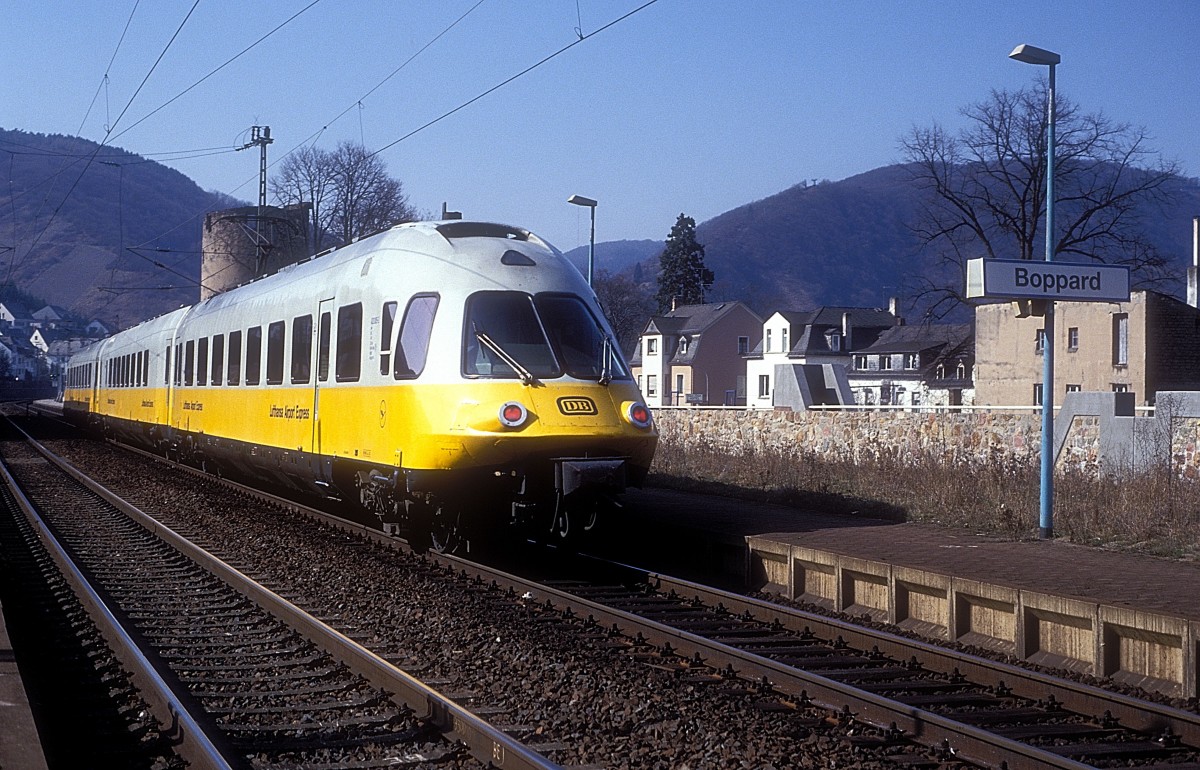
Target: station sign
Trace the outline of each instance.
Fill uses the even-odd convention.
[[[1130,297],[1130,272],[1128,267],[1087,263],[1052,262],[1029,260],[972,259],[967,262],[967,298],[1016,299],[1036,299],[1082,301],[1128,301]]]

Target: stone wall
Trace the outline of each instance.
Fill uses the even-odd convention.
[[[863,461],[884,457],[900,460],[937,458],[964,467],[1008,462],[1037,464],[1040,460],[1041,420],[1040,413],[981,409],[962,412],[840,410],[786,411],[727,409],[663,408],[654,412],[663,444],[736,456],[759,454],[798,458],[811,453],[837,460]],[[1056,422],[1057,468],[1093,474],[1118,474],[1171,463],[1180,476],[1200,479],[1200,394],[1189,394],[1185,404],[1177,398],[1158,416],[1118,417],[1112,408],[1112,394],[1085,394],[1077,401],[1070,393]]]

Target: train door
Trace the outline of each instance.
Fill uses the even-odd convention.
[[[320,416],[321,418],[320,392],[325,383],[329,380],[330,370],[332,310],[334,305],[334,298],[320,300],[318,314],[315,377],[313,381],[314,385],[311,445],[315,454],[322,455]]]

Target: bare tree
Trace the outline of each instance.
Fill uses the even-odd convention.
[[[410,205],[399,181],[389,176],[384,162],[360,145],[344,141],[331,156],[332,201],[326,228],[345,243],[357,236],[377,231],[398,223],[416,219],[416,212]]]
[[[331,194],[331,158],[328,152],[312,146],[306,146],[286,156],[280,164],[280,171],[271,181],[272,194],[279,205],[310,204],[309,221],[309,230],[306,237],[314,252],[321,251],[324,246],[321,222]]]
[[[936,313],[960,302],[964,263],[970,258],[1035,259],[1043,252],[1047,149],[1045,128],[1048,85],[1044,78],[1039,85],[1017,91],[993,91],[988,99],[960,110],[968,124],[955,135],[939,125],[915,127],[901,139],[902,151],[917,184],[928,192],[914,229],[939,260],[944,271],[924,288]],[[1137,218],[1148,204],[1166,202],[1179,168],[1149,148],[1147,130],[1113,122],[1100,113],[1084,114],[1069,100],[1056,93],[1055,194],[1054,257],[1072,261],[1093,261],[1130,266],[1135,285],[1150,287],[1172,279],[1168,259],[1155,248]]]
[[[281,205],[311,203],[311,241],[316,252],[332,242],[346,243],[358,236],[378,231],[395,224],[416,219],[418,214],[409,203],[401,183],[389,175],[383,161],[358,144],[343,142],[332,152],[309,146],[290,155],[282,161],[280,173],[271,181],[274,199]]]
[[[623,275],[614,275],[604,270],[597,272],[594,287],[603,310],[616,336],[619,347],[626,355],[630,354],[650,318],[654,314],[655,306],[653,298],[648,291]]]

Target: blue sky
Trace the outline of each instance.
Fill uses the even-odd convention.
[[[598,199],[597,240],[664,238],[680,211],[701,221],[806,180],[844,178],[899,160],[898,138],[915,125],[960,126],[958,110],[997,90],[1022,88],[1046,70],[1007,59],[1014,45],[1028,43],[1059,52],[1058,89],[1085,109],[1149,129],[1154,147],[1195,177],[1200,169],[1200,2],[1024,2],[846,2],[659,0],[444,119],[381,152],[381,156],[418,208],[436,214],[444,201],[467,216],[528,227],[565,250],[588,242],[587,211],[565,203],[575,193]],[[361,141],[374,150],[392,143],[572,43],[642,5],[646,0],[321,0],[246,54],[150,117],[134,124],[312,2],[201,0],[139,93],[140,85],[195,1],[141,0],[118,50],[117,46],[136,0],[52,0],[5,3],[0,14],[0,127],[102,140],[112,124],[111,144],[143,155],[241,145],[254,124],[272,127],[271,163],[306,140],[331,149],[341,140]],[[251,200],[257,195],[257,150],[168,162],[203,187]],[[399,73],[368,96],[363,96],[415,54]]]

